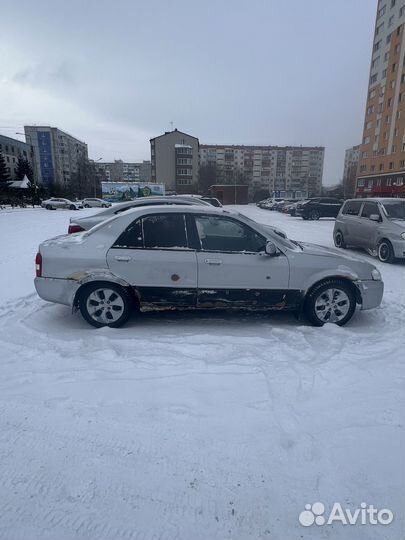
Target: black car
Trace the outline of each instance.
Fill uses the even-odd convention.
[[[296,216],[301,216],[305,220],[311,219],[312,220],[316,220],[322,217],[337,217],[340,209],[344,201],[334,198],[320,197],[318,198],[313,198],[300,204],[296,209]]]

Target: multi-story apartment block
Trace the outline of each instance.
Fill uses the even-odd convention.
[[[166,132],[163,135],[150,139],[151,151],[151,174],[152,182],[163,183],[168,190],[174,190],[180,193],[193,193],[198,191],[199,153],[199,139],[175,129],[174,131]]]
[[[354,197],[356,190],[356,182],[359,162],[360,150],[360,145],[357,145],[350,148],[345,151],[345,157],[343,175],[343,189],[345,198],[350,198]]]
[[[250,198],[258,191],[265,191],[276,196],[285,196],[297,198],[320,195],[322,184],[324,153],[324,147],[295,147],[224,145],[200,145],[200,166],[209,165],[215,167],[217,184],[226,183],[248,183]]]
[[[15,170],[17,166],[18,158],[21,157],[28,160],[33,168],[33,162],[32,149],[30,145],[16,139],[5,136],[0,134],[0,152],[3,156],[5,160],[8,171],[12,180],[16,178],[15,174]]]
[[[357,196],[405,196],[405,47],[405,34],[404,30],[405,14],[405,0],[379,0],[378,3],[372,51],[362,144],[361,144],[356,192]]]
[[[48,126],[25,126],[24,129],[27,143],[32,146],[34,155],[34,174],[36,176],[38,184],[51,188],[59,188],[64,189],[69,187],[75,175],[77,175],[82,164],[88,162],[88,153],[87,144],[64,132],[57,128]]]
[[[100,181],[117,182],[117,181],[132,182],[151,182],[151,166],[150,161],[145,161],[138,163],[132,163],[124,162],[121,160],[116,160],[113,162],[96,162],[96,173]]]

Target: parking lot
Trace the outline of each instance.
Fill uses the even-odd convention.
[[[404,426],[405,264],[385,265],[363,252],[352,252],[373,262],[381,272],[386,286],[383,303],[378,309],[356,314],[344,329],[331,324],[316,329],[288,314],[214,313],[151,313],[130,320],[126,327],[94,329],[66,307],[40,301],[33,289],[34,259],[40,241],[66,232],[71,211],[49,211],[38,208],[0,211],[1,234],[9,239],[0,254],[1,299],[0,318],[0,345],[2,353],[0,387],[0,539],[133,539],[151,538],[204,540],[214,538],[290,540],[328,538],[328,528],[302,528],[297,519],[305,504],[321,500],[327,506],[337,501],[355,509],[362,501],[392,510],[398,517],[404,505]],[[232,207],[260,222],[276,225],[294,239],[333,247],[333,219],[308,221],[250,206]],[[404,525],[398,518],[385,527],[356,526],[355,539],[399,538]],[[332,538],[347,540],[347,528],[337,527]],[[95,210],[81,210],[79,215],[94,214]]]

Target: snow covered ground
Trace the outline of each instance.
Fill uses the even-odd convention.
[[[116,540],[189,540],[226,539],[313,540],[319,538],[342,540],[398,540],[404,537],[405,479],[404,410],[405,264],[386,265],[375,263],[382,273],[386,288],[382,308],[357,314],[347,327],[311,328],[287,314],[168,313],[147,314],[119,329],[93,329],[66,307],[48,304],[37,297],[33,288],[34,258],[40,241],[66,231],[71,212],[26,209],[0,212],[1,249],[0,254],[0,538],[7,540]],[[298,518],[306,503],[323,502],[328,510],[335,501],[354,511],[362,502],[393,511],[395,520],[389,525],[300,525]],[[275,224],[294,238],[332,246],[333,219],[310,222],[253,207],[239,209],[260,222]]]

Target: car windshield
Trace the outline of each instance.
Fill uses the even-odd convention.
[[[397,201],[387,201],[383,203],[383,207],[386,214],[388,218],[392,219],[396,219],[405,220],[405,200]]]

